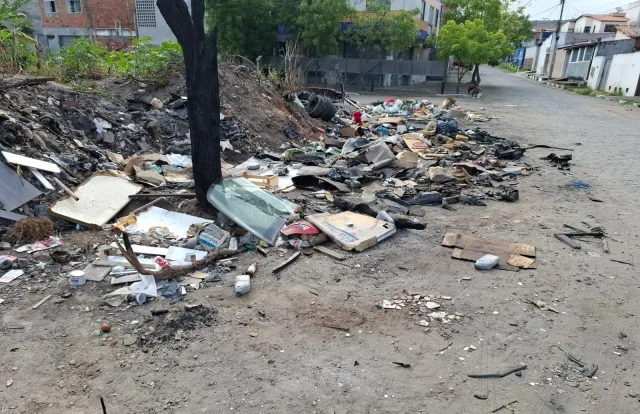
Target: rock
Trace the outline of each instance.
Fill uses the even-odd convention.
[[[8,381],[7,379],[6,386],[6,387],[10,387],[12,386],[14,381],[12,380],[14,379],[9,379]]]
[[[426,303],[426,307],[431,310],[435,309],[440,308],[441,305],[435,302],[429,302],[431,301],[427,302]]]
[[[106,144],[114,144],[115,142],[115,137],[114,133],[109,131],[106,131],[102,134],[103,138],[103,142]]]
[[[154,120],[149,122],[148,122],[145,127],[146,131],[155,139],[162,137],[162,133],[160,125],[158,121]]]
[[[138,338],[136,336],[129,334],[125,334],[123,337],[123,345],[126,346],[131,346],[135,344],[136,344]]]
[[[151,101],[151,105],[156,109],[159,110],[163,109],[164,105],[160,99],[154,97]]]
[[[629,392],[629,397],[634,398],[635,398],[639,395],[637,393],[633,392]]]
[[[172,109],[179,109],[185,106],[186,104],[186,102],[185,101],[181,99],[177,99],[177,100],[172,102],[167,105],[167,108]]]
[[[109,333],[111,331],[112,327],[110,324],[106,323],[102,323],[100,327],[101,331],[105,333]]]
[[[11,244],[7,242],[0,242],[0,250],[9,250],[11,248]]]
[[[25,107],[20,110],[21,113],[25,115],[29,115],[33,113],[33,109],[30,107]]]

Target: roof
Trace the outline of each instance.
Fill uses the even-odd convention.
[[[636,38],[640,37],[640,34],[630,27],[625,25],[621,25],[619,26],[615,26],[618,31],[631,38]]]
[[[579,17],[588,17],[597,20],[605,22],[628,22],[630,19],[624,16],[611,15],[605,14],[585,14]]]
[[[594,45],[598,42],[594,41],[590,40],[591,41],[585,41],[567,45],[559,46],[558,49],[563,49],[570,50]]]

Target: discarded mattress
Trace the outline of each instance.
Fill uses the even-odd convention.
[[[293,213],[295,205],[279,198],[261,189],[244,178],[226,178],[219,184],[211,186],[207,194],[208,202],[236,223],[260,239],[274,245],[281,230],[285,223],[288,216]]]
[[[344,212],[336,214],[331,214],[325,213],[308,216],[307,220],[316,226],[330,238],[345,250],[355,250],[359,252],[369,248],[373,246],[392,235],[396,232],[396,227],[392,224],[369,216],[351,212]]]
[[[58,202],[48,209],[48,213],[53,216],[62,219],[90,228],[100,229],[130,202],[129,195],[136,194],[142,190],[142,186],[121,178],[105,175],[95,174],[77,188],[74,192],[79,199],[78,201],[69,197]]]

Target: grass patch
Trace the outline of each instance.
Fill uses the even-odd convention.
[[[512,73],[517,73],[520,69],[517,65],[508,63],[503,63],[498,66],[502,69]]]

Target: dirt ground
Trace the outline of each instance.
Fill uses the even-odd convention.
[[[553,89],[521,77],[483,68],[483,98],[461,100],[462,105],[500,118],[480,125],[491,133],[528,144],[546,144],[576,149],[570,175],[539,159],[552,151],[538,148],[527,152],[528,162],[541,168],[521,182],[518,203],[488,202],[488,207],[458,206],[455,212],[435,207],[428,210],[426,231],[404,230],[375,247],[339,262],[318,254],[300,259],[275,278],[270,270],[289,255],[274,249],[266,259],[252,252],[240,256],[239,269],[255,261],[260,264],[249,295],[235,298],[230,276],[220,284],[188,294],[185,302],[172,305],[163,300],[126,309],[105,307],[99,297],[111,287],[90,282],[62,301],[59,295],[70,290],[60,267],[47,266],[11,289],[0,289],[2,323],[0,327],[0,413],[101,413],[100,396],[109,414],[142,413],[489,413],[510,402],[512,412],[528,414],[567,413],[639,413],[640,380],[635,367],[639,339],[638,268],[609,260],[622,260],[638,265],[640,192],[636,178],[640,109]],[[538,270],[478,272],[471,262],[454,260],[440,241],[447,231],[537,245]],[[380,310],[376,306],[381,300],[403,295],[405,288],[430,296],[450,296],[452,300],[441,300],[446,311],[465,315],[441,329],[434,323],[426,333],[405,310]],[[573,250],[552,236],[566,224],[585,227],[602,225],[609,235],[610,255],[597,243],[583,243],[582,250]],[[589,370],[594,363],[600,367],[593,379],[584,380],[568,357],[554,345],[559,345],[584,362]],[[529,369],[502,379],[471,379],[466,374],[500,372],[526,363]],[[524,300],[543,300],[560,313],[539,310]],[[110,336],[98,334],[103,320],[114,325]],[[36,310],[31,306],[50,293],[55,296]],[[591,184],[590,190],[572,187],[574,179]],[[185,311],[185,303],[201,303],[204,308]],[[170,309],[168,315],[150,316],[153,309]],[[325,327],[323,323],[349,328],[349,332]],[[132,335],[138,342],[128,347],[122,343]],[[411,364],[410,368],[395,366],[393,361]],[[474,394],[489,394],[486,400],[474,398]],[[100,242],[78,239],[77,244]]]

